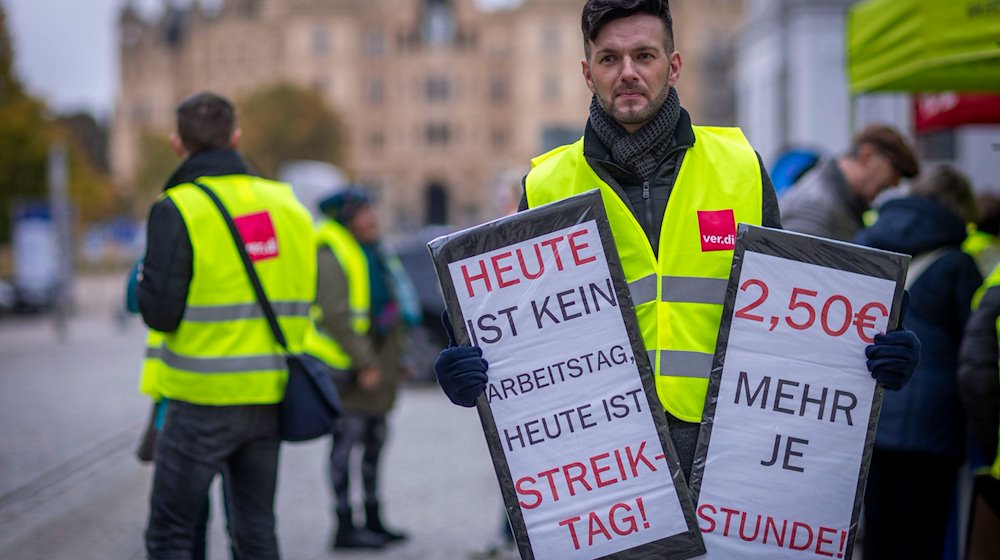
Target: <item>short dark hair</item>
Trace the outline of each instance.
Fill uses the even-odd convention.
[[[585,56],[589,61],[590,55],[589,41],[595,40],[601,29],[611,21],[638,14],[646,14],[658,17],[663,23],[666,33],[666,41],[665,48],[668,53],[673,51],[674,41],[672,22],[669,5],[669,0],[588,0],[582,11],[581,26],[583,35]]]
[[[919,163],[912,147],[903,137],[898,130],[891,126],[883,124],[868,124],[853,137],[851,156],[856,157],[861,146],[866,144],[871,146],[887,158],[895,169],[902,177],[911,178],[916,177],[919,173]]]
[[[967,177],[950,165],[944,164],[933,167],[918,177],[911,186],[911,192],[913,196],[932,199],[949,209],[966,223],[976,223],[979,216],[975,194]]]
[[[222,96],[209,92],[200,92],[187,97],[176,108],[178,134],[186,150],[192,154],[207,150],[229,148],[236,125],[236,112],[232,103]]]

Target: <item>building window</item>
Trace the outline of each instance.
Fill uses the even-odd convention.
[[[330,37],[328,32],[326,29],[318,28],[313,30],[311,41],[311,49],[313,54],[317,56],[322,56],[328,54],[330,51]]]
[[[369,147],[375,152],[380,152],[383,150],[385,143],[385,138],[384,134],[381,130],[377,130],[370,133],[368,141]]]
[[[425,142],[429,145],[440,146],[444,146],[448,145],[451,139],[451,129],[446,123],[430,123],[426,125],[424,134],[425,138]]]
[[[436,76],[431,76],[425,80],[425,96],[428,101],[433,102],[440,102],[447,101],[450,96],[450,84],[447,78]]]
[[[541,47],[542,51],[550,54],[559,52],[560,48],[560,38],[559,29],[555,24],[550,23],[542,26]]]
[[[384,33],[380,30],[373,30],[365,33],[364,38],[364,51],[366,55],[372,58],[380,58],[384,56],[385,52],[385,38]]]
[[[448,194],[446,187],[436,181],[432,181],[427,187],[425,193],[425,224],[447,224]]]
[[[456,30],[456,24],[452,8],[448,0],[425,0],[421,25],[421,33],[423,41],[427,43],[440,45],[449,44],[453,41]]]
[[[364,95],[367,102],[374,105],[380,105],[384,100],[384,81],[380,76],[375,78],[371,78],[366,81]]]
[[[504,129],[498,128],[494,128],[491,132],[491,144],[493,148],[505,148],[508,143],[508,132]]]
[[[543,98],[547,101],[558,101],[561,97],[561,87],[560,76],[553,74],[549,74],[544,77],[542,86],[543,90],[542,92]]]
[[[495,104],[503,104],[507,102],[509,98],[509,91],[508,82],[505,78],[499,77],[493,77],[490,82],[490,94],[489,92],[490,101]]]

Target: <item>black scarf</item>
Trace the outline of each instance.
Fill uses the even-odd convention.
[[[671,87],[667,97],[657,114],[634,133],[630,134],[617,122],[604,111],[595,94],[590,105],[590,123],[601,142],[610,150],[614,163],[644,180],[649,180],[660,162],[672,146],[674,133],[680,116],[680,106],[679,97],[675,89]]]

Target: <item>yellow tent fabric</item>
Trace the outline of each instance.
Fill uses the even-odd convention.
[[[948,91],[979,92],[1000,91],[1000,3],[995,0],[868,0],[857,4],[849,10],[846,31],[848,77],[852,93],[876,91]]]

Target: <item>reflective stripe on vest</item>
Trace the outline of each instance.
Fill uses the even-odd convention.
[[[352,330],[358,334],[366,334],[370,328],[370,279],[367,259],[361,246],[346,228],[334,220],[325,220],[317,229],[317,241],[320,247],[328,247],[339,263],[347,281],[349,307],[352,319]],[[319,327],[322,323],[322,311],[316,305],[313,310],[313,322],[305,338],[305,351],[322,360],[335,369],[348,370],[353,366],[350,356],[343,350],[340,344]]]
[[[982,285],[977,291],[973,300],[973,310],[978,309],[984,295],[987,290],[1000,286],[1000,265],[997,265],[991,272],[984,281]],[[1000,429],[998,429],[998,448],[993,464],[986,469],[986,472],[994,478],[1000,480]],[[998,338],[998,347],[1000,347],[1000,317],[997,317],[995,325]],[[1000,362],[997,366],[1000,367]]]
[[[732,260],[736,223],[761,224],[762,207],[761,172],[756,154],[738,128],[694,127],[697,142],[687,150],[673,187],[662,222],[658,258],[654,254],[645,234],[629,207],[612,188],[595,173],[583,156],[583,140],[554,150],[533,160],[526,182],[526,193],[529,207],[534,207],[597,188],[601,191],[644,341],[656,379],[657,393],[666,411],[688,423],[701,420]]]
[[[228,227],[213,202],[195,185],[185,184],[170,188],[165,194],[175,203],[185,223],[193,250],[193,267],[184,316],[177,330],[163,335],[163,344],[149,349],[149,359],[159,361],[156,391],[162,397],[205,405],[273,404],[281,401],[287,376],[283,349],[277,344],[259,305]],[[310,323],[308,311],[315,299],[316,279],[315,241],[311,218],[307,210],[296,200],[288,185],[244,175],[203,178],[199,180],[215,192],[236,222],[268,298],[273,304],[291,353],[301,352],[303,337]]]

